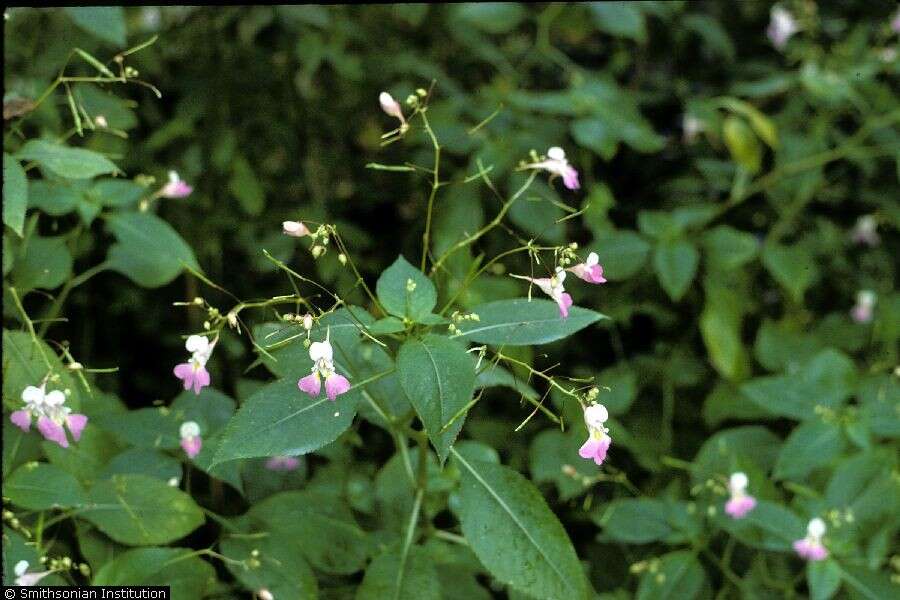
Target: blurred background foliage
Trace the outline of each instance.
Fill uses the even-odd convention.
[[[510,230],[495,232],[449,262],[440,277],[442,298],[449,298],[471,266],[530,238],[552,245],[570,241],[597,252],[610,283],[572,289],[576,303],[612,316],[612,324],[582,332],[576,344],[557,344],[545,355],[519,354],[540,369],[559,362],[563,373],[596,377],[612,416],[614,470],[623,472],[645,494],[668,502],[687,497],[691,481],[673,476],[672,466],[695,457],[708,439],[735,434],[776,449],[809,414],[789,407],[823,405],[830,409],[827,447],[796,465],[785,452],[774,473],[817,488],[826,467],[884,444],[896,451],[900,296],[897,291],[900,151],[897,32],[891,29],[896,3],[860,0],[839,3],[785,2],[802,27],[781,51],[765,37],[772,5],[766,2],[704,3],[502,4],[125,8],[123,25],[82,20],[63,10],[8,9],[4,100],[39,98],[76,46],[103,60],[156,34],[158,42],[128,58],[142,78],[160,88],[161,100],[144,87],[72,85],[72,91],[90,115],[102,115],[128,138],[101,132],[84,136],[83,146],[111,157],[128,176],[149,175],[161,182],[171,168],[196,187],[190,198],[162,201],[155,210],[187,240],[206,276],[245,300],[288,292],[287,282],[262,255],[263,249],[360,304],[366,303],[333,250],[315,261],[302,243],[280,233],[283,219],[336,223],[370,284],[400,252],[417,259],[430,182],[421,176],[365,168],[368,163],[430,165],[431,143],[420,130],[385,148],[379,136],[393,125],[376,103],[382,89],[400,99],[435,82],[428,114],[442,147],[442,169],[454,183],[439,192],[434,247],[439,251],[493,217],[501,203],[481,181],[461,182],[484,165],[503,196],[523,182],[514,167],[533,150],[562,145],[583,179],[577,194],[539,180],[509,212]],[[49,327],[49,337],[71,341],[73,354],[87,366],[119,366],[117,375],[98,375],[99,385],[135,409],[178,392],[170,367],[183,357],[181,333],[199,329],[196,314],[170,305],[200,294],[225,310],[230,301],[188,274],[148,293],[117,273],[104,272],[71,291],[63,322]],[[629,565],[647,553],[611,526],[604,502],[593,508],[579,476],[564,473],[583,434],[555,432],[537,418],[515,436],[509,433],[528,413],[505,393],[492,391],[467,420],[466,435],[496,447],[506,464],[531,473],[552,497],[599,591],[625,579]],[[28,313],[41,315],[61,282],[102,262],[112,238],[87,199],[60,215],[41,214],[37,230],[62,241],[51,281],[26,281]],[[210,364],[216,387],[240,399],[254,387],[250,346],[231,335]],[[74,126],[65,94],[58,93],[29,116],[22,129],[29,137],[62,135]],[[900,522],[895,512],[862,522],[869,532],[887,531],[868,547],[865,535],[852,539],[871,566],[884,564]],[[464,306],[521,295],[521,289],[498,267],[460,298]],[[871,322],[855,323],[849,312],[864,288],[878,294]],[[874,215],[880,245],[854,243],[851,232],[861,215]],[[14,238],[4,235],[4,273],[29,270]],[[672,522],[646,540],[678,543]],[[502,262],[512,272],[529,272],[528,260],[520,256]],[[385,463],[392,447],[386,442],[373,454],[370,469]],[[628,495],[624,486],[612,486],[599,495]],[[777,502],[783,492],[772,487],[760,495]],[[595,468],[579,463],[577,472],[592,477]],[[606,527],[599,539],[590,518]]]

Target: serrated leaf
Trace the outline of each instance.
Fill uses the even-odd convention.
[[[79,27],[98,38],[115,46],[124,47],[126,43],[126,27],[124,9],[118,6],[97,6],[93,7],[68,7],[63,9],[66,13]]]
[[[479,316],[479,321],[464,321],[459,326],[460,333],[453,336],[480,343],[496,345],[530,345],[545,344],[565,338],[601,319],[607,319],[605,315],[579,307],[571,307],[568,318],[561,318],[558,306],[550,300],[520,298],[516,299],[491,302],[474,307],[471,311]]]
[[[194,600],[205,597],[207,589],[213,587],[216,582],[216,575],[212,566],[197,556],[195,550],[188,548],[169,548],[154,547],[132,549],[118,556],[101,567],[92,580],[92,585],[131,586],[164,585],[170,587],[171,600]]]
[[[793,430],[783,444],[774,468],[774,477],[778,479],[790,479],[796,481],[802,481],[812,470],[826,465],[841,453],[845,445],[840,427],[832,423],[827,423],[821,420],[811,420],[802,423]]]
[[[401,600],[440,600],[442,596],[436,568],[428,555],[418,546],[411,546],[404,557],[400,548],[393,547],[374,558],[366,570],[365,576],[356,593],[355,600],[380,600],[384,599]]]
[[[15,158],[24,161],[34,161],[54,174],[67,179],[90,179],[99,175],[116,173],[118,169],[115,164],[101,154],[81,148],[74,148],[54,143],[46,140],[35,139],[29,141],[16,153]]]
[[[661,285],[672,300],[679,301],[686,293],[696,273],[699,262],[699,253],[693,244],[685,240],[660,241],[655,250],[653,260],[656,273]]]

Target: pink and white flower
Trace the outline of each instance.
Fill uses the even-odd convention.
[[[813,518],[808,524],[806,537],[793,543],[793,547],[799,556],[809,561],[818,561],[823,560],[828,557],[829,553],[822,543],[822,538],[826,530],[826,526],[823,520],[819,518]]]
[[[857,220],[851,232],[851,237],[852,241],[858,244],[864,244],[874,248],[879,245],[881,240],[877,230],[877,221],[873,215],[862,215]]]
[[[525,165],[525,168],[540,169],[547,171],[551,174],[551,180],[557,176],[562,177],[565,187],[571,190],[576,190],[580,188],[579,177],[577,170],[569,164],[564,150],[559,147],[552,147],[548,149],[546,158],[538,162]]]
[[[206,336],[192,335],[186,340],[185,347],[192,354],[188,362],[179,364],[173,370],[175,376],[183,381],[185,391],[192,388],[198,396],[202,388],[210,385],[210,375],[205,366],[208,361],[217,342],[217,339],[210,342]]]
[[[800,30],[798,23],[791,13],[779,5],[774,5],[771,10],[770,23],[767,30],[767,36],[777,50],[781,50],[785,47],[789,39]]]
[[[318,396],[321,390],[321,382],[320,378],[325,380],[325,388],[327,397],[333,401],[340,395],[350,390],[350,384],[347,378],[336,372],[333,361],[333,350],[329,340],[330,336],[330,330],[324,342],[312,342],[309,349],[309,355],[313,362],[311,374],[298,380],[299,389],[313,397]]]
[[[382,110],[388,115],[399,119],[402,127],[406,125],[406,120],[403,114],[401,105],[387,92],[382,92],[379,96],[379,100]]]
[[[268,459],[265,464],[266,469],[274,471],[294,471],[299,467],[300,461],[298,457],[292,456],[273,456]]]
[[[590,436],[579,449],[579,454],[582,458],[591,459],[599,466],[604,462],[611,443],[611,439],[604,424],[609,418],[607,409],[601,404],[594,403],[586,407],[584,411],[584,419]]]
[[[591,252],[588,256],[585,262],[577,264],[565,270],[571,272],[584,281],[595,284],[605,283],[607,281],[603,276],[603,269],[599,262],[599,257],[595,252]]]
[[[900,34],[900,8],[894,16],[891,21],[891,28],[894,33]]]
[[[180,444],[185,453],[192,459],[198,455],[202,448],[202,439],[200,433],[200,426],[194,421],[186,421],[180,425],[179,434],[181,439]]]
[[[525,280],[537,286],[546,294],[558,304],[561,317],[568,318],[569,309],[572,305],[573,301],[570,294],[566,293],[563,285],[566,277],[566,271],[560,267],[557,267],[554,276],[547,278],[532,278],[527,276],[515,275],[510,276]]]
[[[13,412],[10,416],[11,422],[27,433],[30,429],[32,418],[37,419],[37,429],[47,440],[55,442],[63,448],[68,448],[69,443],[66,432],[67,427],[75,442],[79,440],[89,418],[82,414],[72,414],[71,408],[65,406],[66,396],[61,390],[55,390],[45,393],[45,384],[39,387],[31,386],[26,387],[21,396],[25,404],[24,408]]]
[[[857,293],[855,306],[851,309],[850,314],[853,321],[862,324],[868,323],[872,320],[874,311],[873,310],[878,297],[872,290],[862,290]]]
[[[735,519],[740,519],[744,517],[756,507],[756,499],[745,492],[749,482],[748,477],[742,472],[735,472],[730,477],[728,486],[731,496],[725,506],[725,512]]]
[[[193,187],[181,180],[177,172],[173,170],[168,172],[169,180],[160,190],[159,195],[166,198],[177,199],[183,198],[188,196],[193,192]]]
[[[24,560],[20,560],[14,567],[14,573],[16,576],[14,582],[16,586],[34,586],[43,578],[52,573],[52,571],[35,572],[29,573],[27,572],[29,565],[28,561]]]
[[[283,229],[283,234],[294,237],[303,237],[309,235],[310,231],[303,222],[296,221],[285,221],[282,223]]]

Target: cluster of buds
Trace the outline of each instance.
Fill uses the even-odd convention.
[[[449,333],[454,334],[459,333],[458,325],[465,321],[477,322],[481,321],[479,315],[475,313],[463,313],[459,311],[454,311],[450,316],[451,323],[448,327]]]
[[[301,323],[305,330],[309,331],[312,329],[314,322],[314,317],[309,313],[302,315],[290,313],[286,313],[281,316],[282,321]]]
[[[27,538],[31,538],[32,536],[31,531],[26,528],[10,509],[4,509],[2,513],[3,522],[12,529],[20,533]]]

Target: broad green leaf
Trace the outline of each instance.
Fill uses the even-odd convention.
[[[70,277],[72,273],[73,259],[66,242],[66,236],[50,237],[43,237],[34,234],[28,239],[17,258],[12,271],[12,279],[20,294],[36,288],[51,290],[55,289],[64,284]]]
[[[748,103],[732,97],[726,97],[719,100],[722,105],[736,113],[740,114],[748,120],[752,129],[767,145],[773,149],[778,149],[778,138],[777,129],[773,121],[752,105]]]
[[[216,584],[216,575],[212,565],[195,555],[195,550],[188,548],[172,548],[152,547],[132,549],[118,556],[110,562],[101,567],[92,580],[92,585],[162,585],[169,586],[172,600],[195,600],[206,596],[206,591]]]
[[[17,233],[20,237],[22,236],[28,200],[28,180],[24,170],[18,160],[3,152],[3,222]]]
[[[604,527],[604,533],[614,540],[632,544],[642,544],[664,539],[673,532],[673,527],[669,524],[667,515],[668,511],[666,503],[660,500],[652,498],[642,498],[638,499],[617,499],[609,504],[598,523]]]
[[[241,207],[246,214],[252,216],[259,216],[265,208],[265,193],[250,163],[242,156],[238,156],[234,161],[232,174],[229,184],[229,189],[237,198]]]
[[[118,169],[115,164],[101,154],[81,148],[73,148],[48,141],[35,139],[28,142],[16,153],[15,158],[24,161],[33,161],[54,174],[67,179],[90,179],[99,175],[116,173]]]
[[[88,181],[82,180],[59,180],[51,181],[44,179],[30,181],[28,203],[29,208],[37,208],[46,213],[53,216],[61,216],[74,211],[83,199],[83,192],[87,189]]]
[[[600,264],[603,266],[605,278],[614,281],[627,279],[641,271],[649,255],[651,247],[649,243],[636,232],[627,231],[611,231],[601,236],[597,236],[591,245],[590,249],[598,254]]]
[[[565,224],[558,221],[567,215],[560,205],[561,201],[558,195],[550,185],[541,181],[534,181],[526,193],[510,207],[508,214],[510,221],[536,239],[555,244],[562,244],[565,240]]]
[[[799,366],[813,358],[818,351],[822,350],[821,344],[811,335],[794,327],[789,323],[776,323],[767,319],[758,330],[754,346],[754,356],[768,371],[796,371]]]
[[[699,597],[706,582],[706,574],[701,564],[694,553],[686,550],[680,550],[662,556],[658,568],[655,572],[646,572],[641,579],[636,598],[640,600],[666,600],[670,599],[689,600]]]
[[[597,321],[609,317],[593,311],[573,306],[565,319],[560,316],[558,306],[550,300],[518,298],[518,299],[496,301],[474,307],[471,311],[479,316],[479,321],[465,321],[459,325],[460,333],[454,336],[478,343],[497,345],[535,345],[553,342],[569,336]]]
[[[42,455],[40,441],[43,437],[29,433],[24,432],[10,421],[5,419],[2,426],[2,476],[4,480],[8,477],[12,470],[28,462],[39,460]]]
[[[900,484],[892,474],[892,470],[896,468],[897,456],[886,448],[858,454],[839,463],[828,483],[825,492],[825,498],[829,507],[844,511],[849,510],[854,516],[854,520],[860,527],[864,527],[900,510]]]
[[[518,473],[502,465],[478,461],[469,461],[454,452],[461,474],[458,513],[466,540],[480,560],[495,578],[515,588],[540,598],[567,600],[586,599],[589,594],[588,585],[581,566],[566,532],[535,487]]]
[[[718,382],[711,392],[706,397],[703,408],[703,417],[709,428],[714,430],[724,421],[730,419],[754,421],[764,419],[769,416],[767,412],[746,398],[737,387],[723,380]]]
[[[121,414],[100,414],[93,419],[93,424],[108,432],[124,444],[146,449],[175,449],[179,447],[180,441],[178,430],[180,423],[176,423],[170,416],[168,407],[144,407]]]
[[[820,561],[811,561],[807,563],[806,571],[808,584],[810,589],[810,600],[829,600],[837,591],[841,584],[842,572],[841,567],[831,558]]]
[[[797,426],[788,437],[782,447],[774,468],[774,477],[780,479],[802,480],[814,469],[827,465],[842,452],[845,444],[840,428],[837,424],[825,422],[821,420],[809,420]]]
[[[646,41],[646,31],[643,12],[638,4],[625,2],[593,2],[589,4],[595,25],[601,30],[614,36],[630,38],[642,43]]]
[[[126,43],[126,26],[124,8],[117,6],[97,6],[93,7],[68,7],[63,10],[79,27],[98,38],[117,47],[124,47]]]
[[[601,386],[598,401],[608,409],[609,414],[614,416],[625,414],[637,397],[638,387],[638,379],[636,373],[623,363],[601,371],[597,378],[597,383]]]
[[[772,244],[767,244],[763,247],[762,262],[776,281],[787,290],[792,300],[797,303],[802,303],[805,291],[818,279],[819,271],[813,257],[807,248],[799,245],[787,246]]]
[[[400,348],[397,361],[400,383],[422,422],[431,441],[443,464],[464,422],[465,414],[457,415],[471,400],[474,389],[475,375],[474,362],[463,346],[443,336],[429,334],[418,340],[414,339],[406,341]]]
[[[845,584],[844,588],[849,592],[852,599],[875,600],[882,600],[890,598],[896,598],[900,590],[900,586],[885,571],[874,571],[861,566],[847,565],[841,564],[842,578]]]
[[[465,3],[457,6],[456,16],[465,22],[467,26],[471,26],[490,34],[503,34],[514,30],[526,16],[526,12],[520,3],[506,2],[486,2],[482,3]]]
[[[178,276],[186,266],[199,271],[200,267],[191,248],[184,240],[169,224],[153,214],[138,212],[118,212],[107,216],[107,223],[110,231],[118,240],[109,250],[107,260],[109,268],[123,274],[142,287],[154,288],[168,284]]]
[[[730,271],[738,268],[755,258],[759,250],[759,244],[752,234],[740,231],[725,225],[721,225],[706,232],[703,236],[706,263],[712,268],[721,271]]]
[[[653,258],[654,268],[660,283],[672,300],[678,301],[685,295],[696,273],[699,262],[699,253],[694,245],[688,241],[683,240],[665,241],[659,242],[655,250]]]
[[[694,460],[694,468],[692,479],[695,485],[705,483],[705,480],[726,477],[732,473],[741,470],[741,465],[746,462],[757,465],[764,471],[770,469],[775,462],[781,443],[780,439],[763,426],[746,426],[719,431],[704,443]]]
[[[2,530],[3,550],[2,554],[3,572],[3,585],[12,587],[16,578],[14,567],[19,561],[24,560],[29,564],[28,572],[43,571],[41,560],[33,539],[26,540],[20,533],[4,525]],[[57,586],[68,585],[59,574],[52,574],[41,579],[39,585],[44,586]]]
[[[394,263],[383,272],[376,283],[376,289],[379,300],[388,312],[398,317],[405,317],[416,322],[432,312],[437,302],[437,293],[433,283],[420,271],[411,265],[403,256],[399,256]]]
[[[835,350],[826,349],[809,361],[796,372],[789,375],[757,377],[751,380],[741,386],[741,391],[751,400],[771,414],[801,420],[812,418],[815,414],[816,405],[834,409],[838,408],[855,390],[857,373],[853,362],[845,355]]]
[[[43,451],[50,463],[74,475],[86,488],[90,488],[101,476],[106,465],[110,459],[121,451],[121,447],[117,443],[116,439],[110,434],[95,426],[89,421],[86,427],[77,443],[70,443],[69,448],[63,448],[54,442],[44,440],[41,444]]]
[[[584,479],[596,475],[597,471],[593,462],[582,460],[578,455],[578,450],[584,442],[586,435],[572,428],[564,433],[556,429],[551,429],[540,432],[531,443],[529,455],[529,466],[532,478],[535,483],[552,482],[556,487],[562,500],[567,500],[583,493],[589,486],[584,484]]]
[[[111,478],[97,482],[88,493],[91,508],[79,515],[91,522],[112,539],[127,545],[143,545],[166,544],[181,538],[202,525],[205,519],[202,511],[189,495],[156,479],[141,475],[116,475]]]
[[[145,188],[131,181],[124,179],[104,178],[94,182],[90,189],[86,192],[86,196],[103,206],[119,208],[136,206],[146,192]]]
[[[735,162],[746,171],[752,174],[758,172],[761,166],[763,153],[757,137],[752,130],[741,117],[730,116],[725,119],[723,126],[723,138]]]
[[[637,223],[639,230],[644,234],[654,239],[661,240],[673,241],[684,232],[684,227],[674,219],[672,213],[659,210],[643,210],[638,213]]]
[[[71,391],[67,396],[66,405],[77,413],[81,409],[82,386],[63,365],[60,359],[47,343],[41,340],[35,343],[29,334],[23,331],[12,331],[4,329],[2,345],[3,403],[10,411],[19,409],[23,406],[21,395],[27,386],[39,386],[51,369],[60,378],[46,387],[47,392],[55,389]]]
[[[83,506],[86,502],[86,495],[81,485],[73,475],[53,465],[45,463],[25,463],[3,481],[3,495],[16,505],[23,508],[34,510],[46,510],[52,508],[71,508]]]
[[[861,406],[862,418],[874,435],[900,439],[900,412],[897,408],[900,404],[900,388],[891,374],[884,374],[867,377],[860,382],[858,396]]]
[[[737,286],[731,285],[717,277],[707,276],[704,281],[706,301],[699,322],[700,330],[712,364],[720,374],[732,381],[740,380],[746,377],[750,370],[749,360],[741,338],[743,314],[745,310],[745,301]]]
[[[793,542],[804,537],[806,529],[806,523],[799,518],[794,512],[778,504],[763,500],[758,500],[756,507],[741,519],[732,519],[728,517],[723,517],[724,527],[737,536],[739,540],[751,546],[768,550],[787,552],[792,550]]]
[[[157,451],[141,448],[131,448],[117,455],[111,459],[100,474],[101,479],[109,478],[115,475],[124,475],[133,474],[149,476],[168,483],[172,480],[180,481],[182,476],[182,466],[178,461],[167,454]]]
[[[401,548],[394,547],[375,557],[366,570],[364,578],[355,596],[355,600],[439,600],[443,597],[435,566],[419,545],[408,547],[408,552],[404,555]]]

